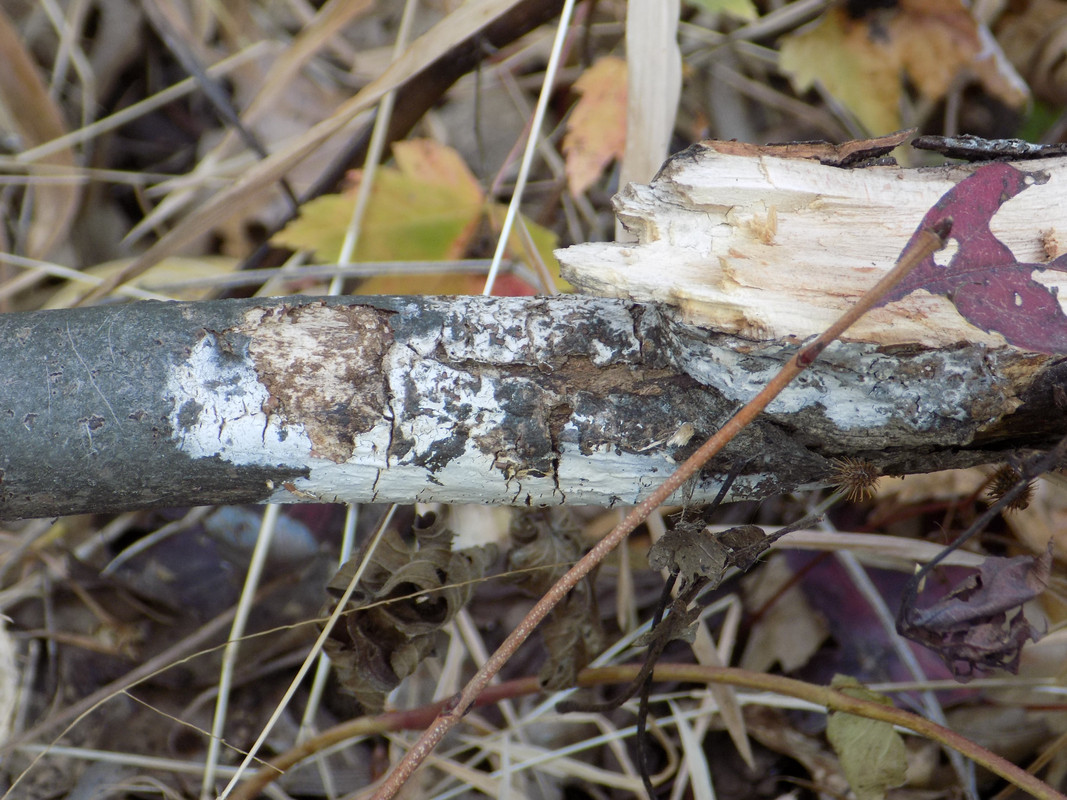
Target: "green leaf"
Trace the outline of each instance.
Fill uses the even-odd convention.
[[[906,779],[906,752],[903,740],[890,723],[835,711],[829,715],[827,736],[841,763],[844,772],[858,800],[883,800],[889,788],[902,785]],[[891,705],[890,699],[865,688],[853,678],[839,675],[834,678],[831,687],[856,698]]]

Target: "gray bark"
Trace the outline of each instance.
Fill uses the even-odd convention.
[[[675,309],[624,300],[575,296],[554,298],[301,297],[186,303],[154,303],[0,315],[0,518],[8,519],[179,505],[308,501],[430,501],[508,504],[631,504],[640,500],[762,385],[795,350],[796,342],[758,341],[693,326]],[[938,348],[853,342],[836,344],[686,490],[694,503],[711,499],[731,465],[748,460],[734,496],[759,497],[825,482],[834,457],[865,457],[890,474],[997,461],[1016,448],[1042,448],[1067,431],[1067,367],[1060,359],[978,344]]]

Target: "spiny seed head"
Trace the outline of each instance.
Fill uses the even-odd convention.
[[[989,480],[987,491],[989,498],[994,502],[998,501],[1022,480],[1022,476],[1015,467],[1006,464],[998,468]],[[1014,499],[1007,505],[1005,510],[1022,510],[1028,507],[1032,498],[1034,489],[1033,482],[1029,482],[1023,492]]]
[[[881,473],[879,469],[872,463],[863,459],[846,457],[832,459],[833,469],[830,477],[830,481],[846,491],[846,499],[851,502],[860,502],[868,499],[874,495],[876,486]]]

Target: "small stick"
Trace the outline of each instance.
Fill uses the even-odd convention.
[[[895,266],[851,308],[813,341],[800,349],[769,383],[715,433],[647,498],[628,513],[624,519],[551,587],[458,694],[447,702],[438,716],[385,778],[373,796],[373,800],[390,800],[443,738],[462,718],[474,704],[480,693],[555,606],[631,532],[682,486],[742,430],[754,420],[801,372],[812,364],[822,351],[929,256],[944,247],[952,227],[952,218],[946,218],[930,227],[923,228],[902,253]]]

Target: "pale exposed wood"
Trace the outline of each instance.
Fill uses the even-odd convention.
[[[920,169],[893,166],[837,167],[813,159],[780,156],[797,150],[710,142],[696,145],[670,159],[650,185],[628,184],[615,199],[618,217],[637,238],[637,244],[598,243],[578,245],[559,252],[564,275],[582,291],[599,295],[665,303],[679,308],[687,322],[754,340],[789,342],[819,333],[889,269],[929,209],[951,188],[978,167],[970,164]],[[1061,254],[1067,235],[1067,160],[1052,158],[1019,163],[1020,170],[1048,172],[1048,183],[1031,186],[1004,204],[994,218],[990,229],[1021,261],[1042,264]],[[869,314],[845,336],[850,341],[895,345],[914,344],[939,350],[959,344],[1003,346],[1002,336],[976,328],[961,317],[948,299],[918,292]],[[1061,306],[1067,296],[1067,275],[1046,272],[1039,281],[1060,287]],[[951,245],[941,258],[951,257]]]

